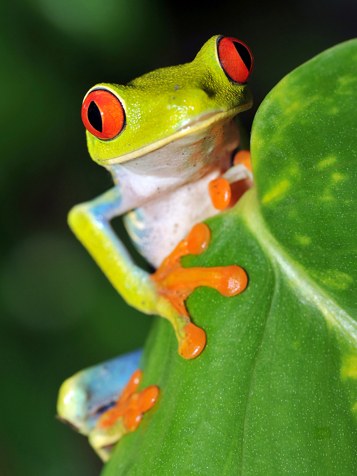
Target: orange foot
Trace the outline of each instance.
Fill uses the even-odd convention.
[[[247,190],[252,187],[253,183],[250,178],[239,179],[238,181],[234,181],[234,178],[231,178],[230,181],[223,177],[219,177],[209,183],[209,192],[212,203],[215,208],[219,210],[225,210],[235,205],[236,203]],[[250,172],[252,172],[250,151],[242,150],[235,154],[233,162],[233,166],[236,166],[240,164],[244,165]]]
[[[159,392],[159,388],[156,386],[150,386],[137,393],[137,390],[141,380],[143,372],[140,370],[136,370],[130,379],[114,407],[113,407],[102,414],[97,423],[97,428],[101,430],[111,427],[121,418],[124,426],[124,433],[132,432],[136,430],[143,417],[143,414],[152,408],[155,404],[158,398]]]
[[[245,150],[241,150],[235,154],[233,161],[233,165],[243,164],[248,170],[252,172],[251,157],[251,155],[250,151]]]
[[[181,267],[180,259],[189,254],[200,255],[207,247],[210,240],[210,230],[206,224],[201,223],[194,226],[186,238],[179,243],[175,249],[164,261],[152,277],[157,286],[159,294],[166,297],[177,311],[180,317],[179,332],[181,336],[179,340],[179,354],[186,359],[192,359],[201,353],[206,343],[206,336],[204,331],[191,322],[184,303],[188,296],[199,286],[207,286],[215,289],[225,296],[233,296],[239,294],[247,287],[247,275],[241,267],[235,265],[224,267],[216,267],[206,268],[202,267],[186,268]]]

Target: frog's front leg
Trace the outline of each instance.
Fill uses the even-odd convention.
[[[213,180],[209,183],[209,192],[212,203],[215,208],[219,210],[224,210],[233,206],[249,188],[250,188],[254,185],[252,172],[250,151],[242,150],[235,154],[233,164],[222,176]]]
[[[71,228],[77,237],[87,249],[111,282],[115,288],[130,305],[147,314],[157,314],[169,320],[173,325],[178,341],[180,355],[187,359],[194,358],[202,352],[206,342],[205,332],[192,323],[187,313],[180,313],[162,293],[158,292],[158,287],[155,281],[151,279],[150,275],[135,264],[124,246],[110,225],[111,219],[128,211],[124,206],[120,186],[117,185],[102,195],[91,201],[75,206],[70,212],[68,220]]]
[[[183,268],[180,262],[181,258],[189,254],[199,255],[206,249],[209,244],[211,235],[209,227],[204,223],[198,223],[192,229],[185,239],[181,241],[170,255],[166,258],[158,269],[152,276],[152,280],[157,284],[158,292],[167,298],[177,310],[180,315],[188,315],[184,302],[194,289],[200,286],[205,286],[213,288],[220,292],[224,296],[229,297],[234,296],[242,292],[246,288],[248,279],[246,273],[240,266],[234,265],[228,266]],[[193,329],[192,334],[192,338],[196,337]],[[184,347],[181,351],[188,352]]]

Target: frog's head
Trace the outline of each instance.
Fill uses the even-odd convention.
[[[232,118],[238,113],[251,107],[252,101],[250,91],[246,88],[246,83],[252,71],[253,65],[253,57],[248,47],[243,43],[233,38],[215,36],[206,42],[193,61],[187,64],[159,69],[135,79],[125,86],[104,83],[94,86],[85,96],[82,108],[82,118],[87,131],[88,148],[92,159],[103,165],[118,164],[145,155],[189,134],[209,127],[225,118]]]

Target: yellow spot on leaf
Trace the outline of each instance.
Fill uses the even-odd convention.
[[[317,169],[321,170],[331,165],[337,161],[338,160],[334,157],[329,157],[325,159],[324,159],[317,164]]]
[[[301,245],[307,245],[311,243],[311,238],[305,235],[303,235],[295,234],[295,238],[297,242]]]
[[[332,179],[337,182],[338,181],[345,180],[346,178],[345,176],[337,172],[332,174]]]
[[[341,378],[345,380],[345,379],[350,378],[357,379],[357,355],[349,355],[348,357],[344,357],[342,364],[341,371]],[[354,409],[356,407],[357,403],[354,405]]]
[[[320,280],[324,284],[331,289],[336,290],[345,290],[350,288],[354,281],[353,277],[341,271],[337,270],[326,270],[322,272],[313,272],[312,274]]]
[[[354,81],[355,83],[357,78],[353,75],[346,75],[339,78],[338,77],[338,81],[339,85],[343,87],[348,86],[354,83]]]
[[[286,107],[285,114],[288,115],[292,113],[300,110],[301,108],[301,101],[295,101],[289,105],[291,106],[287,108]]]
[[[287,191],[290,188],[291,184],[289,180],[283,180],[280,182],[263,196],[262,201],[263,204],[274,201],[282,199],[284,195]]]
[[[331,188],[329,187],[325,187],[324,192],[323,190],[323,195],[319,197],[320,201],[325,202],[327,202],[335,200],[335,198],[331,192]]]
[[[330,195],[327,195],[320,197],[320,200],[323,201],[330,201],[334,200],[334,197]]]

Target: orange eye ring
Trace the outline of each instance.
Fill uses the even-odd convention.
[[[114,138],[121,133],[125,126],[125,111],[118,97],[106,89],[95,89],[88,94],[83,102],[81,114],[83,123],[87,130],[96,137],[103,140],[109,140]]]
[[[220,64],[225,74],[232,83],[245,84],[250,76],[253,69],[254,61],[250,48],[241,41],[231,37],[219,37],[217,41],[217,52]]]

